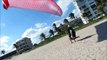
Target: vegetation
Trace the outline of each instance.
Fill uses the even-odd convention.
[[[70,13],[69,16],[71,18],[75,18],[74,13]]]
[[[104,13],[105,14],[104,8],[107,3],[107,0],[95,0],[97,3],[97,7],[98,11]]]
[[[57,28],[55,23],[54,22],[53,27],[55,30],[56,32],[57,30]]]
[[[98,12],[100,12],[104,13],[104,7],[101,5],[99,5],[97,6]]]
[[[35,48],[37,48],[41,46],[45,45],[51,42],[56,40],[61,37],[65,36],[67,34],[59,34],[61,35],[56,35],[53,37],[46,38],[45,41],[40,42],[42,43],[37,44]]]
[[[81,15],[86,18],[88,15],[89,14],[85,12]]]
[[[61,34],[61,29],[59,27],[58,28],[54,22],[53,27],[55,29],[55,33],[56,32],[59,34]]]
[[[64,23],[67,24],[70,22],[66,19],[64,19]]]
[[[5,50],[2,50],[1,53],[4,54],[5,54]]]
[[[13,48],[17,48],[18,46],[15,44],[13,44]]]
[[[54,37],[54,32],[51,28],[49,31],[51,37],[53,35]]]
[[[78,26],[80,27],[75,30],[79,30],[91,25],[98,22],[103,20],[107,18],[107,14],[106,16],[100,17],[99,19],[95,20],[89,20],[90,23],[86,24],[87,25],[81,24],[80,25]]]
[[[41,36],[41,40],[45,39],[44,40],[47,38],[46,37],[44,33],[41,33],[40,38]]]

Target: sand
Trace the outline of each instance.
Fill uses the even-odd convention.
[[[75,40],[78,41],[71,44],[70,40],[69,40],[68,36],[65,36],[54,41],[46,45],[39,48],[33,50],[29,52],[21,54],[17,56],[14,56],[10,59],[7,60],[107,60],[107,19],[106,19],[102,21],[92,25],[81,30],[77,31],[77,35],[80,36],[80,37]]]

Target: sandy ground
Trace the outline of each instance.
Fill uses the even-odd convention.
[[[81,30],[77,31],[77,35],[80,36],[80,37],[76,39],[78,41],[76,42],[75,42],[71,44],[71,43],[68,38],[68,36],[63,37],[46,45],[31,51],[30,52],[21,54],[22,55],[15,56],[8,60],[107,60],[107,19],[104,20],[88,27]]]

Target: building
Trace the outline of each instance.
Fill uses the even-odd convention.
[[[98,12],[95,0],[73,0],[73,3],[76,8],[79,12],[80,14],[79,15],[81,18],[84,24],[87,24],[88,22],[88,20],[97,18],[97,17],[101,15],[101,13],[98,13]],[[87,17],[83,17],[84,12],[85,13],[87,13]]]
[[[22,39],[16,42],[14,45],[15,46],[18,53],[21,53],[32,48],[33,46],[33,45],[30,38],[25,37],[25,38]]]

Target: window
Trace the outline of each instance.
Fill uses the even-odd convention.
[[[94,4],[90,6],[92,7],[91,8],[94,10],[96,10],[97,9],[95,4]]]
[[[83,2],[85,0],[79,0],[79,2]]]
[[[87,17],[91,18],[92,16],[92,14],[91,14]]]
[[[87,8],[83,11],[89,11],[89,8]]]
[[[86,1],[84,0],[77,0],[77,3]]]
[[[94,3],[95,2],[91,2],[90,5]]]
[[[83,9],[86,8],[86,5],[83,5],[82,7]]]

